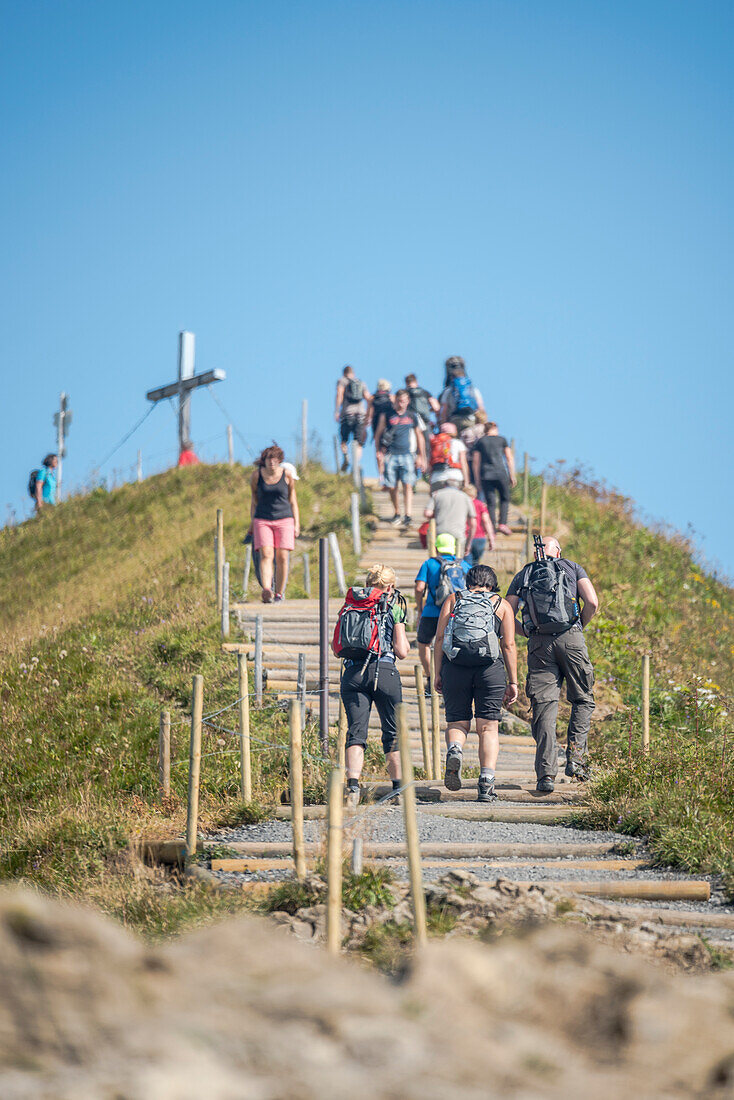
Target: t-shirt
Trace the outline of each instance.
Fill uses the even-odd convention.
[[[482,519],[483,515],[488,514],[488,509],[485,503],[476,498],[473,502],[476,520],[475,539],[482,539],[486,538],[486,532],[483,525]],[[466,534],[468,538],[468,523]]]
[[[467,454],[467,447],[461,439],[455,438],[451,438],[449,445],[450,456],[453,467],[460,471],[461,467],[461,456]]]
[[[180,454],[178,462],[178,466],[180,467],[199,464],[199,459],[193,451],[189,449],[185,449]]]
[[[44,503],[55,505],[57,492],[57,472],[43,465],[37,473],[37,485],[41,483],[42,489],[41,497]]]
[[[436,531],[437,535],[444,533],[452,534],[457,540],[466,538],[466,529],[469,522],[474,523],[475,514],[473,501],[461,490],[453,486],[447,486],[432,493],[433,512],[436,522]]]
[[[356,417],[360,417],[364,415],[363,399],[364,391],[364,386],[362,382],[356,379],[346,379],[344,387],[340,415],[341,419]],[[359,387],[362,395],[358,402],[347,402],[347,393],[350,387],[350,383]]]
[[[396,412],[386,418],[386,430],[390,432],[390,437],[386,453],[393,455],[402,455],[415,453],[417,446],[414,434],[416,430],[423,430],[423,422],[416,414],[408,410],[401,415]]]
[[[437,618],[440,613],[440,609],[435,602],[435,592],[439,581],[441,569],[441,560],[451,563],[457,560],[454,555],[442,554],[439,558],[430,558],[423,562],[415,579],[426,584],[426,597],[422,612],[422,617]],[[469,572],[470,564],[464,560],[461,564],[465,574]]]
[[[587,573],[579,564],[564,558],[557,559],[567,576],[569,582],[568,586],[569,594],[576,599],[578,592],[578,581],[588,577]],[[508,596],[518,596],[520,592],[525,566],[513,578],[508,588],[507,593]]]
[[[475,443],[474,451],[480,455],[481,461],[481,477],[486,479],[499,476],[503,477],[507,476],[507,469],[504,451],[508,446],[506,438],[499,435],[485,435]]]

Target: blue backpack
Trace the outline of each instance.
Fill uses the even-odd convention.
[[[450,595],[466,588],[466,574],[461,561],[450,562],[438,556],[435,560],[440,561],[440,572],[433,599],[436,606],[440,607]]]
[[[454,400],[454,411],[459,414],[469,414],[477,411],[478,405],[473,390],[473,386],[471,380],[465,376],[453,379],[451,383],[451,389]]]

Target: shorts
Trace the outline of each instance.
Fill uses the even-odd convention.
[[[374,702],[380,718],[384,754],[398,750],[396,708],[402,700],[402,688],[400,675],[393,661],[383,660],[371,660],[364,672],[360,663],[345,666],[342,676],[340,690],[346,713],[348,726],[346,744],[347,748],[353,745],[365,746],[367,742],[370,711]]]
[[[419,644],[430,645],[436,635],[438,620],[438,616],[427,616],[423,614],[420,619],[417,634],[417,641]]]
[[[293,517],[276,520],[266,520],[254,518],[253,523],[253,546],[256,551],[264,547],[271,547],[288,550],[293,550],[295,546],[295,522]]]
[[[365,443],[367,435],[367,428],[363,416],[346,416],[341,419],[340,424],[340,439],[343,444],[347,444],[352,436],[361,447]]]
[[[442,689],[447,722],[472,721],[472,703],[475,718],[494,721],[500,718],[502,702],[506,686],[506,677],[504,663],[500,658],[486,665],[480,666],[464,666],[448,661],[444,656],[441,666]]]
[[[399,482],[412,487],[416,484],[415,460],[413,454],[388,454],[386,458],[384,475],[385,485],[389,488],[395,488]]]
[[[452,484],[462,488],[464,481],[462,470],[454,467],[441,467],[443,468],[432,469],[430,477],[430,487],[431,491]]]

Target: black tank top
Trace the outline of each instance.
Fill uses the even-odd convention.
[[[262,471],[259,471],[257,486],[257,504],[254,518],[269,521],[275,521],[293,517],[293,513],[289,498],[289,487],[287,483],[285,470],[278,482],[271,484],[266,483],[262,476]]]

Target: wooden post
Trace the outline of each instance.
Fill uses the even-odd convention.
[[[346,596],[346,581],[341,556],[336,533],[330,532],[328,535],[329,548],[334,562],[334,568],[338,586],[341,596]]]
[[[304,728],[306,720],[306,655],[302,652],[298,654],[297,681],[297,699],[299,704],[301,727]]]
[[[436,535],[437,535],[435,518],[432,517],[429,521],[427,540],[427,549],[429,557],[436,557]]]
[[[217,576],[218,580],[217,593],[217,609],[221,611],[221,604],[222,598],[221,583],[222,571],[225,558],[224,533],[223,508],[217,509],[216,518],[217,527],[216,531],[217,539],[216,543],[217,557]]]
[[[541,500],[540,509],[539,532],[542,538],[545,538],[546,519],[547,507],[547,486],[544,475],[541,481]]]
[[[427,778],[431,778],[434,774],[432,763],[432,755],[428,731],[428,727],[424,686],[423,670],[420,664],[415,664],[414,669],[417,696],[424,769]]]
[[[418,946],[424,946],[427,942],[426,908],[423,887],[416,809],[416,797],[413,782],[413,769],[405,703],[398,704],[398,728],[402,777],[401,781],[406,843],[411,893],[413,905],[415,937]]]
[[[361,556],[362,549],[361,544],[360,517],[360,506],[359,495],[356,491],[351,494],[351,516],[352,536],[354,553],[357,557]]]
[[[233,466],[234,462],[233,432],[231,424],[228,424],[226,429],[228,453],[228,465]]]
[[[215,597],[215,604],[218,611],[220,608],[220,594],[221,572],[219,564],[220,559],[219,554],[218,538],[215,532],[214,539],[214,551]]]
[[[221,587],[222,591],[221,616],[221,636],[226,639],[229,636],[230,626],[230,620],[229,609],[230,605],[229,598],[229,580],[230,564],[227,560],[223,565],[222,572],[222,583]]]
[[[516,442],[515,438],[511,438],[510,447],[513,458],[513,463],[516,463]]]
[[[360,465],[357,460],[357,454],[358,444],[354,437],[351,442],[351,457],[352,475],[353,483],[356,489],[359,490],[360,484]]]
[[[343,812],[343,771],[336,767],[330,773],[328,793],[327,875],[326,947],[329,953],[338,955],[341,945],[342,862]]]
[[[308,462],[308,401],[303,398],[302,405],[301,430],[301,464],[304,471]]]
[[[524,451],[523,476],[523,507],[526,508],[529,506],[529,460],[528,453]]]
[[[435,654],[433,646],[430,651],[430,668],[432,743],[433,780],[440,781],[441,776],[441,737],[439,703],[439,698],[435,681],[436,677]]]
[[[143,478],[142,465],[142,451],[139,449],[137,452],[137,468],[136,470],[137,482],[142,482]]]
[[[649,722],[650,718],[649,710],[650,706],[650,658],[648,654],[642,656],[642,746],[643,752],[648,753],[650,745],[650,726]]]
[[[308,552],[303,552],[302,556],[303,564],[303,582],[306,598],[311,598],[311,589],[310,566],[310,557]]]
[[[203,676],[197,675],[193,677],[192,694],[192,704],[187,805],[186,854],[189,860],[195,855],[197,843],[199,794],[200,776],[202,723],[203,707]]]
[[[348,727],[346,712],[343,701],[340,694],[339,701],[339,712],[337,733],[336,760],[337,766],[341,769],[345,769],[346,742]]]
[[[363,839],[360,837],[354,837],[352,846],[351,867],[352,874],[359,877],[363,872]]]
[[[299,704],[297,700],[291,699],[289,703],[290,751],[290,790],[292,821],[293,853],[296,875],[301,882],[305,877],[306,865],[304,839],[302,733]]]
[[[245,602],[248,599],[249,583],[252,561],[252,543],[248,543],[245,548],[245,556],[243,576],[243,589]]]
[[[526,562],[531,562],[534,558],[534,544],[532,532],[532,517],[529,510],[526,520],[526,543],[525,547],[526,553]]]
[[[159,789],[161,799],[169,798],[170,794],[170,711],[162,710],[160,714],[159,739]]]
[[[241,651],[238,654],[238,687],[239,709],[240,753],[240,780],[241,792],[243,801],[248,803],[252,801],[252,789],[250,735],[249,689],[247,667],[247,654]]]
[[[263,619],[262,615],[257,615],[255,623],[255,643],[254,672],[255,704],[259,709],[262,705],[263,697]]]
[[[340,473],[340,452],[338,439],[336,435],[333,438],[334,451],[335,471],[337,475]]]

